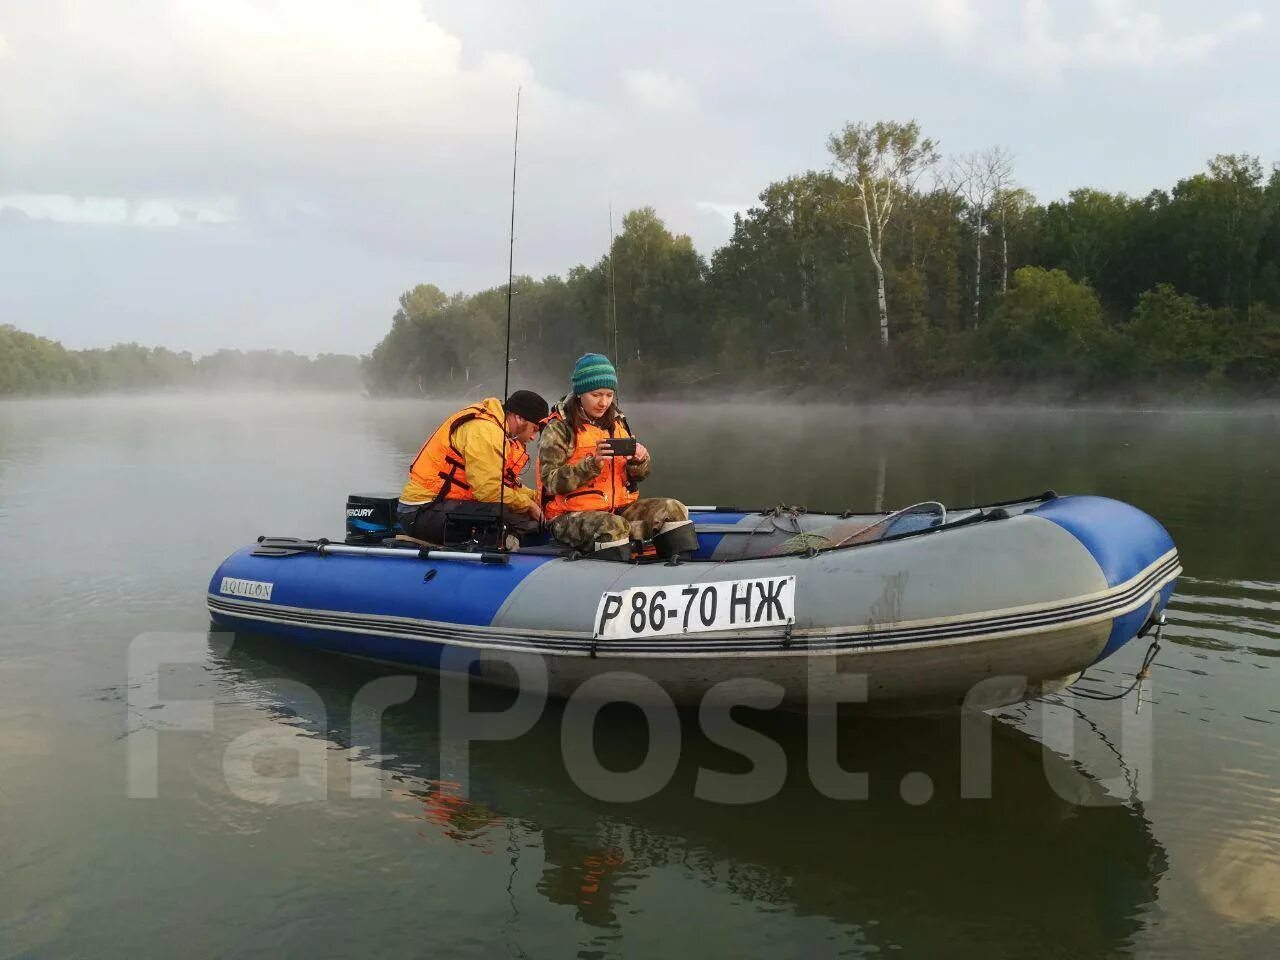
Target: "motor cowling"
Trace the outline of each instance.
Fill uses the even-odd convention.
[[[399,499],[394,496],[358,494],[350,494],[347,499],[345,518],[345,543],[359,545],[379,544],[385,539],[396,536],[399,532],[396,517]]]

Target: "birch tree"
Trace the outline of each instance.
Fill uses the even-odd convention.
[[[1009,184],[996,192],[994,204],[999,226],[1001,250],[1001,294],[1007,293],[1010,270],[1008,235],[1010,226],[1020,224],[1029,211],[1035,206],[1035,198],[1027,189]]]
[[[889,325],[884,266],[884,240],[900,200],[912,190],[919,175],[938,160],[936,141],[921,137],[918,122],[881,121],[874,124],[848,123],[840,133],[829,138],[828,148],[833,157],[833,166],[851,188],[856,210],[862,217],[857,229],[863,234],[875,274],[881,346],[887,348],[889,341]]]
[[[987,226],[987,218],[995,200],[1011,185],[1012,171],[1012,154],[1003,148],[995,147],[985,151],[962,155],[953,160],[949,179],[954,192],[964,200],[968,208],[974,226],[972,327],[976,330],[979,324],[981,312],[983,253],[983,239]],[[1007,245],[1004,252],[1007,262]]]

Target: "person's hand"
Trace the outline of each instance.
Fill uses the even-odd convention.
[[[645,446],[641,443],[637,442],[635,455],[631,459],[636,463],[647,461],[649,457],[649,452]]]
[[[594,456],[599,460],[609,459],[615,456],[612,450],[609,440],[606,439],[597,441],[594,452]]]
[[[534,503],[529,506],[528,512],[536,522],[542,523],[543,519],[543,512],[541,508],[537,503]]]

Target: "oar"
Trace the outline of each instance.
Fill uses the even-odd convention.
[[[508,554],[495,552],[472,552],[426,549],[412,549],[385,547],[369,547],[330,543],[324,539],[314,541],[285,537],[279,538],[259,537],[252,555],[281,557],[309,553],[320,555],[344,555],[476,562],[488,564],[503,564],[509,561]]]

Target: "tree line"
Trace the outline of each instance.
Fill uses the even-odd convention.
[[[360,357],[324,353],[312,358],[287,351],[254,351],[222,350],[195,359],[190,353],[126,343],[103,349],[67,350],[58,342],[18,330],[10,325],[0,325],[0,396],[19,396],[175,389],[276,388],[359,390],[363,382]]]
[[[565,380],[573,358],[590,349],[617,358],[629,391],[654,394],[714,387],[768,393],[813,386],[838,394],[987,385],[1003,388],[1051,382],[1074,394],[1123,394],[1140,388],[1165,393],[1276,393],[1280,387],[1280,166],[1266,172],[1257,157],[1233,154],[1214,156],[1205,170],[1139,198],[1085,187],[1044,205],[1016,183],[1013,155],[1000,148],[946,159],[915,122],[851,123],[828,139],[830,165],[767,185],[752,208],[736,216],[729,241],[704,259],[687,236],[671,233],[651,207],[629,212],[611,246],[596,262],[539,280],[520,276],[515,283],[512,362],[522,381]],[[441,394],[495,389],[501,381],[506,311],[506,285],[466,296],[423,283],[402,295],[389,331],[365,362],[365,381],[373,393]]]

